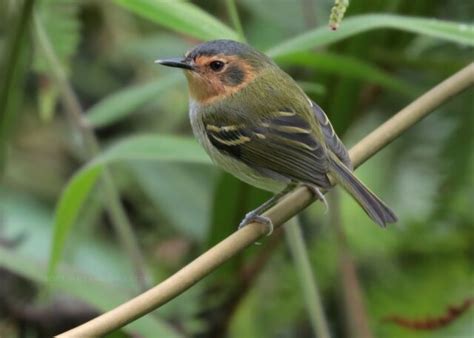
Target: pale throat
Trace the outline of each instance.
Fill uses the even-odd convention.
[[[203,103],[207,103],[221,97],[226,96],[226,90],[225,86],[221,83],[217,81],[212,81],[204,78],[196,74],[186,71],[185,74],[187,78],[188,82],[189,93],[192,98],[201,104]]]

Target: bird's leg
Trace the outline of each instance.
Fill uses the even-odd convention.
[[[274,227],[271,219],[265,216],[260,215],[271,208],[278,203],[279,200],[285,195],[294,189],[298,184],[291,182],[280,192],[276,194],[271,198],[260,206],[252,211],[247,213],[244,219],[239,223],[238,230],[250,223],[255,222],[267,225],[269,229],[267,236],[271,235]]]
[[[313,195],[323,203],[325,207],[325,212],[327,212],[329,208],[327,201],[324,196],[324,195],[319,188],[313,185],[306,184],[303,186],[305,186],[311,191]]]

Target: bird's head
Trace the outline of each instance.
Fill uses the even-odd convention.
[[[191,97],[201,103],[206,103],[229,96],[237,92],[255,79],[260,72],[267,67],[275,66],[273,61],[264,54],[245,44],[230,40],[215,40],[198,45],[184,55],[184,57],[170,59],[158,60],[155,62],[165,66],[175,67],[184,69],[188,82]]]

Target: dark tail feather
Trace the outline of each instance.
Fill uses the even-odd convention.
[[[351,195],[365,211],[371,219],[381,226],[385,226],[388,223],[395,223],[398,219],[392,210],[363,184],[345,165],[336,160],[332,160],[332,169],[331,173],[339,184],[341,184],[344,189],[351,194]]]

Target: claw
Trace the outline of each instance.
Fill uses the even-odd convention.
[[[324,204],[325,208],[325,212],[326,214],[329,208],[327,201],[324,196],[319,189],[319,188],[316,187],[311,185],[307,185],[307,186],[316,198],[317,198]]]
[[[269,230],[266,236],[270,236],[273,233],[274,227],[272,222],[271,219],[265,216],[259,215],[252,211],[252,212],[247,213],[245,217],[240,223],[238,227],[238,229],[240,229],[251,223],[255,222],[263,224],[267,226]]]

